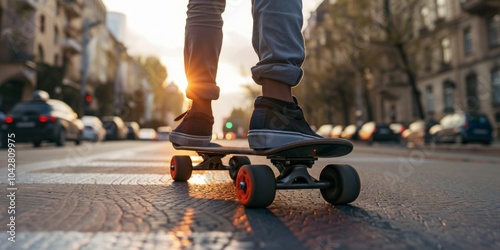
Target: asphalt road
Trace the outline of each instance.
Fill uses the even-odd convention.
[[[408,149],[395,146],[376,145],[372,147],[357,145],[353,153],[341,158],[319,160],[310,173],[317,178],[323,166],[333,163],[351,164],[359,171],[362,187],[360,197],[349,206],[332,206],[324,202],[318,190],[278,191],[274,203],[266,209],[245,209],[236,199],[233,183],[226,172],[196,172],[188,183],[174,183],[168,171],[170,159],[174,154],[193,154],[189,152],[176,152],[168,142],[127,142],[86,143],[78,147],[71,145],[61,149],[46,144],[38,150],[26,145],[16,145],[15,190],[8,188],[7,150],[1,150],[0,176],[1,192],[0,201],[1,249],[381,249],[500,249],[500,153],[493,150],[451,148],[447,150],[433,147]],[[253,164],[269,164],[264,157],[251,157]],[[232,145],[245,145],[245,141],[231,141]],[[13,220],[15,224],[14,231],[9,232]],[[15,211],[15,221],[10,216],[11,211]],[[200,159],[193,155],[194,162]]]

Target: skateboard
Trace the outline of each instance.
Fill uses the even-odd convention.
[[[206,147],[174,146],[177,150],[194,151],[203,158],[203,162],[193,166],[190,156],[178,155],[172,157],[170,171],[173,180],[179,182],[185,182],[189,180],[193,170],[222,170],[229,171],[229,175],[235,183],[237,198],[245,207],[254,208],[263,208],[269,206],[274,200],[277,189],[319,189],[323,198],[328,202],[334,205],[348,204],[356,200],[360,192],[360,180],[357,172],[352,166],[346,165],[332,164],[325,166],[321,172],[318,180],[311,176],[308,171],[319,158],[328,158],[339,157],[349,154],[353,149],[353,145],[350,141],[343,139],[326,139],[308,140],[287,144],[276,148],[264,150],[258,150],[242,147],[227,147],[213,143]],[[277,177],[268,165],[252,165],[247,155],[258,156],[265,156],[280,173]],[[222,158],[231,155],[228,165],[223,164]]]

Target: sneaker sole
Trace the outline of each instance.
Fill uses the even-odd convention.
[[[182,146],[204,147],[210,146],[211,136],[198,136],[181,133],[175,132],[171,132],[170,137],[170,142],[177,145]]]
[[[284,131],[268,130],[253,130],[255,131],[250,130],[248,134],[248,140],[250,148],[255,149],[267,149],[279,147],[287,144],[299,141],[307,140],[322,139],[322,137],[312,136],[313,135],[304,134],[297,132]]]

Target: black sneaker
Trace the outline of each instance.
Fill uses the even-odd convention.
[[[212,136],[212,129],[214,122],[213,117],[200,112],[193,112],[189,110],[184,113],[174,120],[177,121],[184,118],[180,125],[171,132],[170,136],[170,140],[174,146],[198,146],[202,147],[209,146]]]
[[[302,109],[298,106],[297,101],[294,96],[294,103],[287,102],[272,98],[264,97],[258,97],[255,102],[255,106],[250,123],[250,127],[248,135],[249,147],[255,149],[266,149],[278,147],[290,143],[298,141],[316,139],[321,139],[322,137],[316,134],[310,127],[304,118]]]

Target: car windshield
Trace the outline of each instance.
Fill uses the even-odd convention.
[[[108,129],[109,128],[115,128],[116,126],[114,122],[110,121],[104,121],[103,123],[104,127]]]
[[[21,115],[34,114],[40,114],[49,113],[50,111],[50,106],[45,103],[39,102],[29,102],[25,103],[20,103],[15,106],[12,110],[11,114],[15,116]]]

